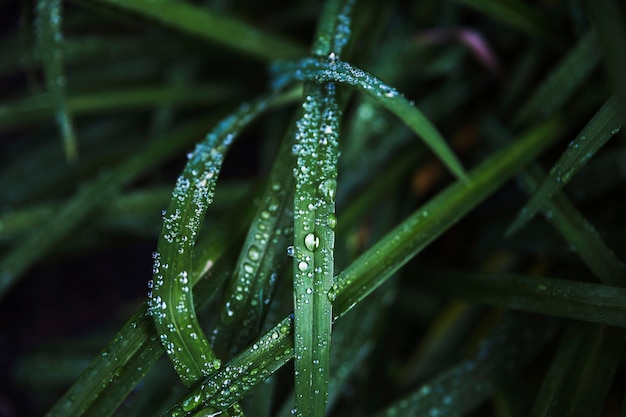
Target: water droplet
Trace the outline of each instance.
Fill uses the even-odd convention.
[[[292,257],[294,256],[294,248],[291,244],[289,247],[288,245],[286,252],[287,252],[287,256]]]
[[[259,249],[256,245],[251,245],[248,251],[247,255],[250,260],[254,262],[257,262],[260,258],[261,254]]]
[[[612,135],[614,135],[618,134],[621,128],[622,127],[618,127],[614,129],[611,132]]]
[[[337,220],[335,215],[331,213],[327,215],[327,226],[332,229],[334,229],[335,228],[337,224]]]
[[[337,185],[337,182],[333,179],[328,179],[320,183],[320,184],[318,188],[323,197],[328,201],[332,201],[334,199]]]
[[[311,251],[315,251],[319,246],[319,237],[312,233],[310,233],[305,236],[304,242],[306,248]]]
[[[309,266],[307,262],[303,261],[301,261],[298,265],[298,269],[301,271],[305,271],[307,270]]]
[[[254,268],[253,265],[247,262],[244,262],[243,265],[243,269],[246,273],[250,274],[254,272]]]
[[[335,284],[331,286],[331,287],[328,291],[327,296],[329,300],[329,301],[333,302],[336,300],[337,296],[337,290],[338,288],[336,284]]]

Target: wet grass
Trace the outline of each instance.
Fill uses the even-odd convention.
[[[236,5],[228,2],[80,0],[73,2],[38,0],[31,8],[5,2],[0,9],[21,22],[5,29],[0,54],[0,78],[5,80],[0,108],[0,204],[0,306],[6,389],[0,390],[0,402],[10,415],[85,416],[292,416],[462,416],[603,416],[624,414],[626,403],[622,390],[625,314],[624,213],[624,59],[626,10],[616,2],[531,3],[486,1],[430,2],[397,6],[354,0]]]

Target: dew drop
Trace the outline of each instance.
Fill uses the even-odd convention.
[[[291,244],[289,247],[288,245],[286,252],[287,252],[287,256],[292,257],[294,256],[294,248]]]
[[[337,182],[333,179],[328,179],[320,183],[320,184],[318,188],[323,197],[328,201],[332,201],[334,199],[337,185]]]
[[[259,249],[256,245],[251,245],[248,251],[247,255],[250,260],[254,262],[257,262],[260,258],[261,254]]]
[[[304,242],[306,248],[311,251],[315,251],[319,246],[319,237],[312,233],[310,233],[305,236]]]
[[[327,219],[327,224],[329,228],[333,229],[336,227],[337,223],[337,219],[335,215],[331,213],[329,213]]]
[[[303,261],[301,261],[298,265],[298,269],[301,271],[305,271],[307,270],[309,266],[307,262]]]

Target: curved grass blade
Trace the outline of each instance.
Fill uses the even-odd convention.
[[[562,189],[571,179],[606,142],[613,136],[618,133],[623,123],[617,111],[617,105],[614,99],[609,99],[598,111],[558,160],[550,172],[550,176],[545,180],[526,205],[518,214],[516,218],[508,228],[505,236],[510,236],[527,224],[552,196],[556,192]]]
[[[62,17],[61,0],[38,0],[36,9],[37,13],[36,25],[37,29],[37,54],[43,62],[47,89],[53,95],[56,112],[56,120],[62,137],[67,159],[71,161],[78,157],[78,150],[73,121],[67,106],[65,89],[66,79],[63,67],[63,50],[62,46],[63,38],[61,30]]]
[[[395,89],[389,86],[374,76],[341,60],[331,54],[328,59],[308,58],[295,62],[277,64],[273,69],[275,77],[273,83],[274,88],[278,88],[295,81],[315,81],[319,83],[334,82],[350,86],[373,98],[377,102],[396,115],[415,132],[457,178],[467,182],[468,177],[459,160],[433,124],[409,101],[405,98]]]
[[[296,141],[294,152],[297,156],[297,164],[294,173],[296,180],[296,193],[294,203],[294,298],[295,333],[296,415],[325,416],[326,407],[330,353],[331,312],[332,306],[327,294],[333,284],[334,258],[335,197],[337,182],[338,143],[340,111],[336,101],[334,84],[306,86],[302,118],[297,122]]]
[[[626,306],[623,301],[626,296],[626,289],[611,286],[551,278],[508,274],[466,273],[440,274],[434,284],[443,291],[465,297],[476,302],[486,303],[536,313],[614,326],[626,327]]]
[[[375,415],[377,417],[408,416],[462,416],[467,414],[499,389],[501,385],[510,382],[551,338],[555,328],[554,320],[537,320],[533,316],[518,314],[509,314],[480,345],[475,353],[457,365],[428,381]]]
[[[592,326],[573,323],[563,335],[557,353],[547,374],[534,404],[531,416],[536,417],[577,415],[582,416],[600,416],[605,406],[605,402],[610,389],[614,374],[622,357],[625,344],[624,330],[606,326]]]
[[[252,103],[243,105],[231,115],[224,119],[206,136],[205,140],[197,144],[193,153],[189,154],[189,159],[174,188],[170,205],[163,217],[163,227],[157,250],[154,255],[154,270],[153,289],[150,294],[150,310],[162,343],[176,370],[185,385],[190,386],[219,369],[220,362],[215,355],[197,319],[194,307],[191,280],[192,253],[207,207],[212,202],[216,183],[223,159],[233,140],[238,134],[268,108],[275,96],[260,98]]]
[[[100,355],[93,360],[78,380],[63,396],[45,416],[49,417],[79,416],[100,417],[110,416],[162,354],[163,350],[146,301],[103,350]],[[210,235],[205,235],[200,238],[195,248],[192,278],[194,284],[195,308],[199,309],[219,287],[230,272],[230,263],[222,260],[231,258],[229,253],[239,249],[235,244],[244,232],[245,226],[254,213],[247,205],[239,204],[240,209],[228,214],[219,224],[224,226],[212,228]]]
[[[458,182],[450,186],[436,197],[389,233],[379,242],[363,254],[335,279],[337,283],[328,294],[333,303],[334,318],[338,320],[382,284],[405,263],[451,226],[460,218],[489,196],[526,164],[533,160],[557,140],[560,129],[560,120],[556,119],[547,122],[522,136],[515,144],[489,158],[471,172],[472,181],[470,186]],[[193,395],[186,396],[175,409],[180,411],[182,402],[195,403],[198,408],[205,404],[221,404],[223,409],[247,394],[255,385],[246,385],[247,391],[241,390],[238,382],[238,378],[231,378],[228,384],[221,380],[222,391],[214,398],[200,388],[194,391]],[[277,349],[264,350],[257,353],[263,357],[257,363],[265,362],[265,366],[277,369],[291,357],[283,357],[287,348],[293,349],[293,328],[284,328],[280,333],[287,332],[287,344]],[[231,395],[230,385],[236,385],[238,395],[223,403],[221,395]],[[214,375],[202,385],[215,385]],[[243,359],[234,358],[235,363],[242,363]],[[264,337],[273,334],[270,330]]]
[[[159,0],[158,6],[151,0],[83,0],[87,2],[93,1],[117,7],[127,12],[138,14],[143,17],[191,34],[206,40],[217,43],[256,59],[269,60],[291,58],[304,55],[306,51],[298,45],[272,34],[264,32],[238,20],[225,16],[213,11],[184,2],[169,0]]]
[[[559,109],[585,81],[597,66],[602,55],[602,51],[594,31],[589,30],[557,65],[533,93],[514,118],[514,122],[518,125],[525,123],[536,117],[544,117],[549,116]]]

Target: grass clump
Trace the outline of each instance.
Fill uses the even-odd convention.
[[[82,416],[290,416],[614,415],[626,409],[622,392],[625,313],[623,132],[626,96],[622,80],[625,12],[620,4],[470,1],[393,6],[355,0],[329,0],[324,3],[270,1],[261,5],[225,2],[81,0],[73,2],[38,0],[31,10],[10,3],[0,6],[22,22],[4,31],[0,76],[7,81],[0,107],[2,209],[0,216],[0,306],[7,349],[7,393],[0,398],[13,415]]]

